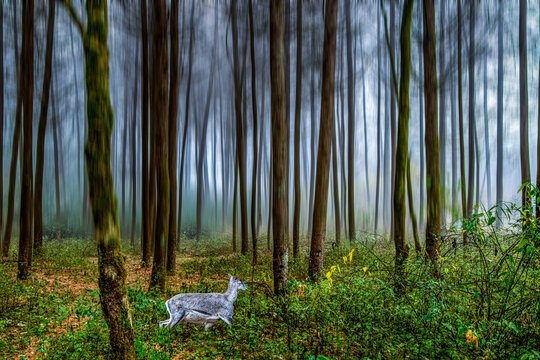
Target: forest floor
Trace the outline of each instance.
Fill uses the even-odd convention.
[[[261,248],[261,263],[253,268],[250,257],[232,253],[227,239],[211,237],[200,241],[185,240],[178,252],[176,273],[167,279],[168,293],[162,297],[147,292],[151,267],[141,267],[140,252],[125,244],[128,291],[135,330],[138,359],[224,358],[306,359],[487,358],[540,358],[540,335],[539,331],[540,285],[537,267],[513,268],[520,278],[507,287],[508,292],[499,294],[498,287],[504,288],[507,277],[490,265],[501,259],[501,255],[491,255],[484,261],[475,257],[480,253],[473,247],[467,251],[445,249],[439,263],[443,278],[434,279],[430,265],[411,253],[406,282],[406,293],[399,295],[394,291],[393,244],[382,238],[367,237],[353,246],[329,248],[325,257],[325,281],[316,285],[306,284],[307,245],[301,258],[290,261],[290,284],[287,296],[272,297],[272,260],[270,251]],[[16,281],[16,253],[14,248],[8,259],[0,259],[0,359],[107,359],[109,350],[107,329],[101,313],[97,283],[97,261],[95,244],[88,240],[46,241],[43,251],[35,256],[31,280]],[[240,293],[235,306],[235,321],[230,328],[222,321],[206,332],[203,325],[181,323],[171,330],[159,329],[157,322],[169,318],[163,302],[177,293],[194,292],[224,292],[228,282],[227,272],[243,279],[249,289]],[[496,277],[502,283],[487,281]],[[479,292],[490,296],[479,297]]]

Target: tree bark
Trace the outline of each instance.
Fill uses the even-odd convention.
[[[195,5],[193,2],[191,10],[190,33],[188,63],[188,74],[185,103],[185,112],[181,154],[180,169],[180,173],[178,181],[178,213],[177,228],[178,237],[177,241],[179,244],[181,237],[182,208],[183,192],[184,166],[185,159],[187,136],[189,121],[190,98],[192,74],[193,56],[194,28],[194,11]]]
[[[337,155],[336,136],[335,131],[332,137],[332,172],[333,192],[334,208],[335,230],[335,242],[336,246],[340,247],[341,237],[341,219],[339,199],[339,191],[338,166]]]
[[[469,62],[468,66],[469,76],[469,174],[468,172],[469,180],[467,202],[467,218],[471,218],[474,199],[474,191],[478,191],[478,189],[474,189],[475,169],[475,142],[474,135],[476,130],[475,117],[475,80],[474,82],[475,61],[475,2],[470,0],[469,39]]]
[[[347,155],[348,177],[348,210],[349,232],[349,240],[351,244],[355,241],[355,236],[356,232],[355,225],[354,191],[355,177],[354,169],[355,137],[355,79],[353,67],[352,44],[351,16],[350,1],[345,1],[345,16],[347,43],[346,47],[347,59],[347,102],[348,108],[347,112],[348,116],[348,151]],[[333,106],[332,108],[332,115],[333,113]]]
[[[6,257],[8,256],[11,240],[14,212],[15,184],[17,173],[17,161],[19,149],[21,127],[22,119],[22,102],[21,79],[19,71],[19,64],[20,58],[18,55],[18,43],[16,13],[17,15],[16,7],[17,2],[13,0],[13,22],[14,28],[15,60],[16,68],[17,90],[17,101],[16,106],[14,130],[13,134],[12,147],[10,166],[10,175],[8,189],[8,207],[6,217],[6,221],[2,245],[2,256]]]
[[[462,74],[462,19],[461,0],[457,0],[458,14],[458,29],[457,33],[458,39],[457,38],[458,48],[458,118],[458,123],[460,139],[460,169],[461,177],[460,179],[461,187],[462,212],[464,220],[467,216],[467,189],[466,184],[465,161],[464,135],[463,114],[463,97]],[[463,233],[463,240],[464,246],[467,242],[467,234],[465,230]]]
[[[294,205],[293,228],[293,258],[297,258],[299,256],[300,224],[301,198],[300,171],[300,143],[301,111],[302,89],[302,3],[300,0],[297,4],[297,42],[296,85],[295,113],[294,132]]]
[[[179,25],[178,16],[178,0],[171,0],[170,27],[170,86],[168,116],[168,132],[169,136],[168,151],[168,159],[170,194],[170,206],[169,224],[168,226],[169,230],[167,242],[167,262],[166,266],[168,274],[174,274],[176,263],[176,182],[177,182],[175,169],[177,161],[177,126],[178,104],[178,71],[179,63],[178,44],[179,36],[178,29]]]
[[[56,218],[55,216],[56,224],[55,222],[56,230],[56,238],[59,239],[60,237],[60,219],[61,215],[60,194],[60,181],[58,140],[57,130],[58,126],[58,115],[56,107],[56,98],[55,87],[53,83],[52,90],[52,118],[53,132],[54,170],[55,188],[55,192]]]
[[[419,224],[421,228],[423,226],[425,179],[425,149],[424,118],[424,112],[423,114],[424,107],[423,100],[424,96],[423,89],[423,83],[424,79],[423,70],[422,41],[418,41],[418,71],[420,82],[418,89],[419,91],[418,101],[419,113],[419,146],[420,168],[419,210]],[[423,29],[423,22],[422,1],[418,1],[418,15],[419,29]]]
[[[419,239],[417,219],[416,217],[414,205],[412,187],[410,169],[410,154],[407,159],[407,193],[409,208],[409,212],[413,229],[413,234],[416,254],[422,254],[422,247]]]
[[[498,41],[497,54],[498,61],[497,66],[497,158],[496,181],[496,204],[500,205],[503,199],[503,181],[504,157],[503,139],[504,135],[503,130],[503,102],[504,80],[504,59],[503,30],[503,8],[504,4],[503,0],[499,0],[498,11],[498,21],[497,30],[498,32],[497,43]],[[497,219],[496,226],[500,228],[501,222],[500,217],[501,213],[499,208],[497,208]]]
[[[520,108],[520,149],[521,171],[522,201],[522,205],[525,211],[524,228],[530,218],[530,214],[528,209],[531,205],[530,190],[528,185],[531,181],[529,159],[528,119],[528,99],[527,76],[527,0],[520,0],[519,5],[519,86]]]
[[[272,132],[272,208],[273,230],[273,260],[274,292],[281,295],[287,286],[288,266],[288,248],[287,244],[288,222],[288,190],[289,146],[288,129],[289,125],[287,121],[285,91],[284,50],[283,51],[284,37],[283,0],[270,0],[270,63],[271,85],[271,110]]]
[[[3,201],[4,197],[3,176],[3,158],[4,136],[4,50],[3,27],[3,2],[0,1],[0,157],[1,161],[0,170],[0,179],[3,179],[0,182],[0,236],[3,228]]]
[[[411,33],[412,17],[414,0],[406,0],[403,7],[402,22],[400,36],[400,50],[401,54],[400,59],[400,79],[398,103],[398,126],[395,171],[393,205],[394,203],[394,243],[396,252],[395,264],[398,284],[396,284],[398,289],[402,289],[404,286],[403,282],[404,270],[408,256],[409,251],[409,247],[406,240],[406,228],[405,224],[406,214],[405,198],[408,157],[408,134],[410,110],[409,99],[410,78],[411,66]]]
[[[375,210],[374,223],[374,228],[373,232],[376,234],[377,233],[379,213],[379,203],[380,181],[381,159],[381,70],[382,72],[381,63],[380,38],[380,6],[377,6],[377,159],[376,182]]]
[[[427,213],[426,236],[426,251],[433,264],[435,275],[438,276],[438,270],[436,261],[440,255],[440,233],[441,229],[440,224],[441,218],[440,213],[441,201],[440,188],[439,149],[437,127],[437,80],[436,57],[436,38],[435,19],[434,0],[423,0],[423,22],[424,38],[423,42],[424,70],[425,117],[425,123],[426,135],[425,140],[427,175]]]
[[[41,103],[37,137],[36,160],[34,199],[34,249],[40,249],[42,246],[42,199],[43,179],[44,157],[44,145],[46,132],[50,90],[54,32],[55,12],[55,1],[50,1],[48,8],[48,15],[47,34],[45,60],[45,67],[43,79],[43,83]]]
[[[127,295],[125,262],[121,247],[118,219],[117,201],[114,194],[112,174],[110,166],[111,147],[110,142],[114,119],[110,101],[109,86],[108,50],[107,43],[108,32],[107,19],[107,1],[88,0],[86,4],[87,18],[87,27],[84,31],[80,21],[78,21],[80,31],[82,32],[85,61],[85,75],[85,81],[87,96],[88,137],[85,148],[86,165],[89,188],[89,194],[98,248],[98,257],[100,301],[104,317],[109,329],[109,339],[113,359],[135,359],[134,337]]]
[[[131,230],[131,245],[134,249],[135,243],[136,222],[137,216],[137,208],[136,204],[137,194],[137,151],[136,147],[137,141],[136,137],[137,131],[137,114],[136,110],[137,106],[138,88],[138,78],[139,76],[138,61],[135,61],[135,79],[133,89],[133,105],[131,129],[131,151],[132,161],[131,165],[132,189],[132,207]],[[136,59],[139,55],[139,43],[137,39],[135,55]]]
[[[23,159],[21,169],[20,230],[19,241],[18,268],[17,278],[23,280],[28,278],[32,259],[32,246],[33,204],[33,186],[32,163],[32,146],[33,102],[34,78],[34,0],[23,1],[23,38],[21,58],[22,79],[21,83],[23,102],[23,110],[24,114],[23,125],[23,145],[22,153]]]
[[[487,51],[484,54],[484,81],[483,88],[484,122],[485,148],[486,163],[487,197],[487,208],[490,208],[491,204],[491,181],[490,158],[490,148],[489,144],[490,140],[489,129],[489,125],[487,109]]]
[[[319,137],[319,142],[317,158],[317,165],[313,220],[313,232],[311,241],[310,256],[308,274],[310,281],[318,281],[322,278],[323,272],[324,250],[324,241],[326,233],[326,222],[329,178],[329,170],[331,150],[331,145],[334,129],[334,83],[335,73],[336,39],[337,18],[338,0],[328,0],[326,4],[324,32],[324,43],[323,47],[321,105],[320,128],[320,133],[325,135]]]
[[[166,261],[169,224],[170,189],[168,162],[168,145],[169,141],[168,130],[168,72],[166,7],[165,0],[154,0],[152,9],[153,19],[153,42],[152,46],[153,54],[152,77],[151,114],[151,118],[155,128],[155,153],[157,194],[156,219],[154,234],[154,252],[153,265],[149,288],[164,293],[166,286]],[[170,135],[175,137],[175,133]]]
[[[147,19],[147,5],[146,0],[140,0],[141,11],[142,41],[142,67],[141,100],[141,113],[142,151],[142,188],[141,192],[142,226],[142,265],[146,266],[150,264],[151,256],[151,229],[149,207],[149,185],[148,154],[148,134],[149,130],[148,115],[148,42]]]
[[[441,0],[439,4],[440,37],[439,52],[439,88],[440,92],[439,97],[439,114],[438,118],[439,124],[439,155],[440,177],[441,199],[441,225],[444,226],[445,220],[446,198],[446,134],[446,87],[447,81],[445,80],[446,74],[445,51],[445,12],[446,4],[445,0]]]

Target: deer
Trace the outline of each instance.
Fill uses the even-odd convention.
[[[224,293],[193,293],[177,294],[164,303],[169,314],[169,319],[158,322],[160,328],[165,327],[171,329],[179,323],[184,322],[198,324],[205,324],[205,330],[211,328],[216,322],[220,320],[224,321],[227,325],[231,326],[233,321],[234,304],[238,295],[238,290],[247,290],[247,286],[240,279],[228,274],[229,278],[228,290]]]

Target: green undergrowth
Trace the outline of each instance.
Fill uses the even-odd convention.
[[[441,277],[435,279],[432,264],[412,252],[406,268],[406,279],[395,279],[393,269],[393,244],[384,238],[364,237],[350,246],[328,248],[325,257],[325,279],[315,286],[306,282],[307,264],[305,248],[301,259],[291,259],[289,288],[285,297],[272,296],[272,260],[270,252],[262,250],[259,266],[251,267],[251,256],[231,255],[227,238],[203,238],[199,244],[187,239],[180,246],[179,255],[182,259],[172,280],[174,285],[165,296],[155,296],[139,283],[128,288],[138,359],[214,359],[262,358],[267,359],[447,359],[540,359],[540,267],[536,227],[533,223],[522,233],[522,220],[512,220],[518,209],[509,205],[500,215],[508,218],[504,232],[496,229],[494,209],[487,210],[464,224],[469,234],[467,246],[462,244],[462,231],[448,229],[437,264]],[[11,275],[0,277],[0,353],[11,359],[30,349],[42,359],[107,359],[109,354],[108,333],[102,314],[97,290],[73,291],[35,278],[25,283],[14,281],[16,263],[12,261],[0,262],[0,272]],[[230,328],[221,321],[207,332],[202,325],[181,323],[172,330],[160,329],[157,322],[168,317],[164,304],[165,299],[180,292],[224,292],[227,285],[227,273],[243,278],[249,289],[240,293],[235,305],[234,323]],[[74,240],[49,243],[35,261],[35,269],[45,265],[51,271],[71,268],[69,274],[88,271],[88,277],[96,277],[96,264],[90,260],[95,254],[93,242]],[[395,293],[397,280],[405,283],[405,293]],[[126,244],[124,248],[129,256],[140,256]]]

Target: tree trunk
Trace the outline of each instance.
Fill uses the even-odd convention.
[[[332,171],[333,193],[334,207],[335,229],[335,242],[336,246],[340,247],[341,237],[341,219],[339,199],[339,191],[338,166],[337,155],[336,136],[335,131],[332,137]]]
[[[45,67],[43,81],[42,95],[37,137],[36,160],[34,199],[34,249],[40,249],[42,246],[42,199],[43,179],[44,157],[44,144],[45,140],[50,89],[54,31],[55,11],[55,1],[49,1],[48,13],[47,36],[45,59]],[[0,152],[0,159],[2,158]]]
[[[380,40],[380,6],[377,6],[377,159],[376,182],[375,212],[374,221],[374,228],[373,232],[376,234],[377,233],[379,213],[379,199],[380,181],[381,159],[381,70],[382,72],[381,63]]]
[[[168,131],[169,137],[168,150],[168,163],[169,173],[170,195],[169,208],[170,206],[167,246],[167,262],[166,266],[168,274],[174,274],[176,263],[176,182],[177,182],[175,169],[177,160],[177,125],[178,103],[178,69],[179,65],[178,44],[178,4],[178,0],[171,0],[170,27],[170,86],[168,116]]]
[[[418,49],[418,71],[420,82],[418,87],[419,93],[418,99],[419,115],[419,146],[420,168],[419,211],[419,224],[421,228],[423,226],[425,179],[425,151],[424,116],[423,112],[424,108],[423,100],[424,96],[423,89],[423,83],[424,79],[423,70],[422,41],[417,41]],[[418,1],[418,17],[419,29],[422,29],[423,23],[422,1]]]
[[[3,2],[0,1],[0,157],[1,161],[0,168],[0,179],[2,179],[0,182],[0,236],[2,232],[3,218],[3,203],[4,195],[3,180],[3,163],[4,131],[4,51],[3,28]]]
[[[408,257],[409,249],[406,239],[406,228],[405,224],[406,214],[405,198],[408,157],[408,134],[410,110],[409,99],[410,78],[411,66],[411,33],[412,17],[414,0],[406,0],[403,7],[402,22],[400,36],[400,50],[401,54],[400,69],[400,79],[398,103],[398,126],[395,169],[394,190],[393,202],[394,206],[394,241],[396,252],[395,263],[398,283],[396,284],[398,289],[404,288],[403,280],[405,265]]]
[[[489,125],[487,109],[487,51],[484,54],[484,82],[483,91],[484,113],[484,125],[485,145],[486,167],[487,191],[487,208],[490,208],[491,204],[491,181],[490,158],[490,148],[489,143],[490,139],[489,130]]]
[[[198,242],[200,238],[202,223],[202,187],[204,183],[203,180],[203,170],[206,157],[206,150],[207,146],[206,142],[209,117],[210,106],[212,98],[213,82],[216,60],[216,54],[215,50],[217,46],[217,10],[215,11],[214,34],[214,45],[212,53],[212,61],[208,81],[205,109],[202,119],[202,127],[199,139],[199,148],[197,170],[197,192],[196,197],[197,201],[196,220],[196,237]]]
[[[462,21],[461,0],[458,0],[458,37],[457,41],[458,45],[458,117],[458,121],[460,140],[460,170],[461,176],[460,180],[461,190],[462,210],[463,218],[467,218],[467,191],[466,184],[465,161],[464,135],[463,114],[463,97],[462,74]],[[463,240],[464,246],[467,242],[467,234],[465,230],[463,233]]]
[[[475,1],[470,1],[469,43],[469,69],[468,67],[469,75],[469,174],[468,172],[469,179],[469,183],[467,201],[467,218],[471,219],[474,199],[474,191],[478,191],[478,189],[474,189],[475,171],[475,142],[474,135],[476,130],[475,117],[475,84],[474,80],[475,62]]]
[[[189,121],[190,95],[191,89],[192,70],[193,60],[194,23],[194,12],[195,4],[193,2],[191,10],[190,33],[188,63],[188,74],[185,104],[185,116],[181,151],[180,172],[178,183],[178,213],[177,228],[178,237],[177,242],[179,243],[181,236],[182,207],[183,193],[184,166],[186,149],[187,136]]]
[[[334,129],[334,89],[335,69],[337,14],[338,4],[338,0],[328,0],[326,4],[324,34],[324,43],[323,47],[321,105],[320,128],[320,133],[325,135],[320,137],[319,142],[317,160],[317,165],[313,220],[313,232],[311,242],[308,276],[311,281],[318,281],[322,278],[323,272],[324,248],[324,241],[326,233],[326,222],[329,178],[329,170],[331,150],[331,145]]]
[[[22,118],[22,104],[21,77],[19,71],[19,63],[20,59],[18,55],[18,43],[16,13],[17,15],[16,6],[17,2],[13,1],[13,13],[14,35],[16,74],[17,86],[17,98],[14,129],[13,135],[11,159],[10,164],[10,174],[8,192],[8,206],[2,246],[2,256],[6,257],[8,256],[11,240],[14,211],[15,185],[17,174],[17,161],[20,143],[20,137]]]
[[[132,118],[131,131],[132,129],[131,138],[131,148],[132,162],[131,166],[132,188],[132,208],[131,231],[131,245],[134,249],[135,243],[135,239],[137,211],[136,201],[137,187],[137,152],[136,148],[137,120],[137,114],[136,110],[137,106],[138,86],[138,76],[139,74],[138,63],[139,62],[135,61],[135,78],[133,90],[133,105]],[[137,39],[135,55],[136,59],[139,55],[139,43]]]
[[[352,42],[351,17],[350,1],[345,1],[345,16],[347,43],[346,47],[347,59],[347,102],[348,108],[347,112],[348,116],[348,152],[347,156],[348,176],[348,210],[349,232],[349,240],[351,244],[355,241],[355,236],[356,232],[355,225],[354,192],[355,176],[354,170],[355,136],[355,79],[353,67]],[[333,113],[333,103],[332,105],[332,115]],[[329,144],[332,139],[329,139]]]
[[[410,169],[410,153],[407,159],[407,193],[409,208],[409,212],[413,229],[413,234],[416,254],[422,254],[422,248],[421,244],[419,240],[418,227],[417,220],[415,212],[413,197],[411,178]]]
[[[367,71],[364,65],[364,61],[362,41],[362,37],[360,37],[360,46],[362,73],[363,71],[362,80],[362,96],[363,110],[364,144],[364,163],[365,173],[366,191],[366,195],[368,207],[370,207],[370,195],[369,178],[368,163],[369,165],[368,156],[368,141],[367,126],[366,103],[366,86],[365,82]]]
[[[537,196],[536,199],[536,217],[537,223],[540,218],[540,205],[539,196]],[[538,169],[540,169],[540,141],[537,141],[537,169]],[[538,103],[536,104],[540,104],[540,75],[538,78]],[[540,189],[540,172],[537,170],[537,180],[536,187]],[[539,130],[540,128],[540,106],[538,106],[538,122],[537,124]],[[540,60],[539,62],[539,75],[540,73]],[[537,244],[538,246],[538,242],[537,240]]]
[[[85,149],[86,164],[90,198],[98,250],[98,257],[100,301],[104,317],[109,329],[109,335],[112,357],[116,359],[135,359],[134,335],[132,328],[132,321],[127,299],[125,259],[122,253],[119,230],[117,203],[114,193],[112,174],[110,167],[110,139],[114,121],[108,86],[109,79],[107,38],[108,34],[107,19],[107,2],[87,0],[86,4],[87,16],[87,28],[83,36],[86,74],[93,74],[85,77],[87,96],[88,137]]]
[[[311,236],[312,232],[313,206],[316,172],[315,174],[316,151],[316,142],[317,144],[316,135],[317,131],[316,126],[315,103],[315,68],[311,69],[310,88],[310,128],[311,132],[310,141],[310,174],[309,197],[308,220],[308,236]],[[315,56],[315,36],[312,30],[311,37],[311,49],[310,54],[313,59]],[[311,26],[314,27],[314,20],[312,20]]]
[[[437,80],[436,57],[436,38],[435,19],[434,0],[423,0],[423,23],[424,37],[423,44],[424,66],[425,122],[426,135],[425,140],[427,175],[427,213],[426,236],[426,251],[434,266],[435,275],[438,276],[438,270],[436,261],[440,255],[440,234],[441,228],[440,223],[441,219],[440,212],[441,205],[439,159],[439,149],[437,127]]]
[[[61,214],[60,195],[59,157],[57,127],[58,129],[58,114],[56,108],[56,98],[55,87],[53,83],[52,90],[52,121],[53,129],[54,167],[55,189],[56,218],[56,238],[59,239],[60,237],[60,218]]]
[[[237,250],[237,241],[236,237],[237,233],[237,201],[238,193],[237,195],[238,189],[238,155],[236,151],[234,166],[234,170],[233,193],[233,205],[232,228],[232,238],[233,252],[235,253]]]
[[[287,121],[285,91],[284,52],[283,54],[284,35],[283,0],[270,0],[270,63],[271,87],[272,154],[272,208],[273,230],[273,262],[274,290],[276,294],[282,294],[287,286],[288,266],[288,248],[287,244],[288,222],[288,190],[289,146],[288,129],[289,125]]]
[[[293,230],[293,258],[297,258],[299,255],[299,241],[300,236],[299,232],[300,224],[301,198],[300,171],[300,141],[301,111],[302,89],[302,3],[300,0],[297,4],[297,47],[296,88],[294,134],[294,207]]]
[[[390,183],[390,199],[394,199],[395,185],[396,148],[396,103],[397,83],[392,85],[392,80],[390,79],[390,124],[390,134],[391,140],[390,149],[391,153],[390,156],[391,160],[390,165],[391,170]],[[390,67],[392,67],[396,60],[395,57],[396,50],[395,43],[395,14],[396,0],[390,0],[390,41],[391,53],[389,54],[390,62]],[[390,200],[391,227],[390,236],[391,238],[395,238],[395,218],[394,220],[395,213],[393,200]]]
[[[528,116],[528,99],[527,76],[527,0],[520,0],[519,5],[519,79],[520,115],[520,149],[522,196],[522,205],[525,211],[524,228],[526,227],[527,221],[531,218],[528,209],[531,205],[530,190],[528,185],[531,181],[529,162]]]
[[[498,35],[498,44],[497,55],[498,59],[497,72],[497,159],[496,182],[496,204],[501,205],[503,198],[503,169],[504,157],[503,139],[504,135],[503,130],[503,102],[504,80],[504,64],[503,60],[504,56],[503,33],[503,8],[504,4],[503,0],[499,0],[498,11],[498,23],[497,27]],[[500,227],[501,223],[500,219],[501,213],[499,208],[497,208],[497,219],[496,226]]]
[[[142,29],[142,76],[141,105],[142,151],[142,191],[141,201],[142,217],[142,265],[146,266],[150,264],[151,254],[151,228],[149,208],[149,194],[150,190],[149,185],[148,156],[148,134],[149,130],[148,115],[148,44],[147,17],[147,5],[146,0],[140,0]]]
[[[445,12],[446,4],[445,0],[441,0],[439,4],[440,14],[439,12],[440,30],[439,59],[439,85],[440,89],[439,100],[439,114],[438,118],[439,124],[439,156],[440,176],[441,198],[441,225],[444,226],[445,221],[446,199],[446,135],[446,82],[447,84],[445,72],[446,74],[445,51]]]
[[[122,173],[121,177],[122,185],[122,201],[121,205],[122,209],[121,225],[120,228],[122,237],[122,232],[125,232],[127,228],[126,224],[126,220],[125,213],[126,208],[125,204],[126,200],[126,179],[127,147],[128,123],[128,98],[129,90],[128,86],[124,86],[124,117],[122,147]],[[127,80],[129,75],[127,64],[127,60],[125,63],[126,68],[125,72],[124,83],[127,84]]]
[[[168,160],[168,145],[169,141],[168,130],[168,72],[166,5],[165,0],[154,0],[152,9],[153,19],[153,42],[152,46],[153,54],[151,106],[151,119],[155,126],[155,153],[157,194],[156,219],[154,234],[154,253],[152,273],[150,281],[150,288],[163,293],[166,287],[166,262],[169,221],[170,190]]]
[[[23,102],[23,110],[24,114],[23,125],[23,146],[22,150],[23,160],[21,168],[21,192],[20,215],[20,228],[19,243],[18,266],[17,278],[23,280],[28,278],[32,259],[32,250],[33,200],[32,149],[33,101],[34,79],[34,0],[23,1],[23,38],[21,60],[22,79],[21,83]]]

